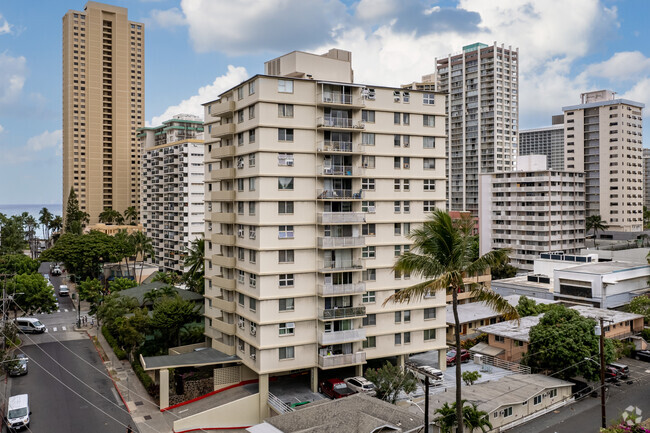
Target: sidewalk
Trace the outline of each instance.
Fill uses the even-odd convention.
[[[96,337],[102,349],[101,354],[107,371],[112,378],[122,398],[131,414],[134,430],[140,433],[172,433],[173,421],[170,416],[160,412],[157,404],[148,393],[134,372],[130,364],[127,360],[122,361],[117,358],[106,340],[96,326],[90,328],[86,326],[78,330],[82,332],[87,332],[90,337]]]

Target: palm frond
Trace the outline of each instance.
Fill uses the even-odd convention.
[[[382,305],[383,306],[390,302],[401,303],[409,303],[412,301],[418,301],[428,294],[447,289],[452,281],[453,274],[447,274],[447,273],[435,279],[416,284],[398,291],[385,300]]]
[[[465,270],[469,276],[481,274],[491,268],[496,267],[504,263],[507,263],[509,259],[508,254],[509,250],[505,249],[499,249],[490,251],[480,257],[475,261],[467,266]]]
[[[471,284],[470,289],[471,293],[477,302],[483,302],[488,306],[507,320],[515,320],[520,321],[520,317],[515,307],[510,304],[507,300],[498,294],[477,284]]]
[[[444,267],[434,258],[424,255],[417,254],[410,251],[401,255],[393,266],[394,271],[407,272],[415,276],[426,278],[434,278],[444,272]]]

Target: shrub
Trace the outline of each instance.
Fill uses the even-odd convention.
[[[480,335],[474,338],[461,341],[461,348],[465,349],[469,349],[468,350],[477,344],[483,342],[488,342],[488,335],[484,333],[481,333]]]
[[[641,333],[641,335],[646,341],[650,341],[650,328],[645,328]]]
[[[115,354],[119,360],[125,360],[128,356],[126,352],[121,348],[119,346],[116,339],[111,335],[109,331],[106,327],[102,327],[102,333],[111,347]]]
[[[481,376],[481,374],[477,371],[466,371],[462,373],[462,379],[466,385],[473,385],[477,379],[478,380]]]

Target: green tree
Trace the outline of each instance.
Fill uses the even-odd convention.
[[[200,323],[190,323],[185,325],[181,328],[179,333],[180,339],[182,345],[194,344],[199,343],[205,341],[205,337],[204,332],[205,332],[204,325]]]
[[[205,243],[204,238],[198,238],[193,240],[184,261],[184,265],[186,270],[183,276],[183,280],[190,290],[200,294],[204,294],[204,276],[205,254]]]
[[[135,206],[131,206],[124,210],[124,218],[129,221],[130,225],[137,225],[138,213],[138,212]]]
[[[650,228],[650,210],[648,210],[646,206],[643,206],[643,225],[644,229],[646,229]]]
[[[121,229],[114,237],[118,242],[120,246],[120,252],[123,256],[126,264],[127,272],[130,272],[129,263],[129,258],[135,256],[135,248],[132,236],[128,234],[127,229]],[[135,278],[135,275],[132,276]]]
[[[11,304],[15,314],[17,316],[18,311],[24,312],[24,315],[30,315],[36,313],[50,313],[56,309],[56,298],[53,291],[47,284],[46,279],[40,274],[35,273],[31,274],[20,274],[7,281],[7,294],[14,300]]]
[[[549,308],[551,304],[539,304],[535,301],[525,296],[521,296],[516,307],[520,317],[533,316],[545,313]]]
[[[586,232],[593,231],[594,235],[594,243],[598,232],[607,230],[609,226],[602,219],[600,215],[591,215],[586,218]]]
[[[122,215],[117,211],[115,210],[110,208],[106,208],[99,214],[98,219],[99,217],[99,222],[111,225],[116,221],[117,217]]]
[[[168,297],[166,296],[159,299],[154,305],[151,322],[151,326],[161,331],[166,338],[167,343],[171,346],[173,344],[180,345],[180,329],[187,324],[196,321],[200,318],[199,310],[200,306],[193,302],[184,300],[178,296],[174,297]]]
[[[54,217],[49,210],[44,206],[39,212],[40,215],[39,220],[43,233],[43,239],[49,240],[49,234],[50,226]]]
[[[111,293],[120,291],[132,288],[138,286],[137,282],[131,279],[127,278],[117,278],[109,283],[109,289]]]
[[[101,304],[105,295],[104,287],[98,279],[93,279],[87,278],[86,280],[79,283],[77,289],[80,299],[90,303],[90,314],[95,314],[98,308]]]
[[[49,229],[53,232],[57,232],[61,230],[63,226],[63,220],[61,216],[57,215],[58,216],[54,216],[50,224]]]
[[[136,258],[134,262],[134,270],[133,274],[136,275],[136,266],[138,257],[140,257],[140,282],[142,279],[144,261],[148,258],[154,259],[154,252],[153,245],[151,239],[146,236],[146,234],[140,231],[135,231],[131,236]]]
[[[463,420],[470,433],[477,429],[481,429],[481,432],[485,433],[493,428],[493,427],[489,420],[489,414],[486,412],[478,409],[477,405],[473,403],[463,406]]]
[[[102,321],[111,334],[115,333],[116,320],[121,317],[134,312],[139,306],[136,298],[127,296],[122,296],[118,293],[114,293],[106,296],[97,310],[97,318]]]
[[[393,270],[423,278],[424,282],[399,290],[384,301],[384,305],[389,302],[405,303],[421,300],[427,295],[440,291],[452,293],[452,305],[455,327],[456,347],[461,348],[460,334],[460,324],[458,314],[458,292],[467,286],[463,278],[482,274],[489,269],[508,261],[507,250],[493,250],[474,260],[472,256],[472,238],[466,229],[462,230],[455,226],[449,214],[441,210],[436,210],[422,226],[412,231],[409,237],[413,242],[410,251],[399,256]],[[519,319],[517,312],[504,298],[477,283],[470,283],[469,288],[475,301],[482,301],[507,319]],[[461,368],[461,362],[456,362],[456,388],[457,418],[462,419]],[[463,427],[461,423],[458,427],[458,432],[462,433]],[[462,352],[458,350],[458,357]]]
[[[632,299],[627,307],[627,311],[631,313],[643,315],[644,317],[644,321],[646,324],[650,323],[650,297],[645,295],[641,295],[636,297]]]
[[[162,282],[165,284],[175,286],[179,285],[182,281],[182,277],[177,273],[170,271],[165,272],[157,272],[152,279],[152,282]]]
[[[37,220],[26,212],[24,212],[22,218],[24,227],[24,231],[27,237],[28,241],[29,248],[31,253],[31,257],[34,258],[36,254],[37,244],[36,233],[36,229],[38,226]]]
[[[97,279],[102,275],[102,264],[122,261],[123,256],[123,247],[116,238],[97,231],[92,231],[87,234],[79,235],[68,233],[62,235],[53,247],[43,252],[40,257],[41,261],[50,261],[63,263],[70,274],[74,274],[77,281],[82,281],[88,278]]]
[[[77,197],[73,187],[71,187],[66,206],[66,211],[64,224],[63,228],[65,233],[68,233],[80,235],[83,233],[83,230],[89,221],[89,215],[80,209]]]
[[[440,428],[441,433],[451,433],[453,428],[453,427],[457,425],[457,416],[456,403],[449,404],[447,401],[441,407],[437,408],[434,412],[434,414],[438,414],[439,416],[433,420]],[[461,401],[464,403],[464,400]]]
[[[39,262],[23,254],[8,254],[0,256],[0,274],[32,274],[37,272],[39,267]]]
[[[463,381],[467,386],[472,385],[481,377],[481,374],[477,371],[466,371],[462,373],[462,379]]]
[[[493,281],[502,279],[511,278],[517,275],[517,268],[513,266],[506,262],[492,268],[491,269],[491,276]]]
[[[375,385],[376,393],[376,397],[394,404],[400,391],[407,393],[415,391],[417,384],[417,380],[413,374],[409,371],[393,364],[386,362],[382,367],[375,369],[367,369],[365,377]]]
[[[7,217],[0,213],[0,255],[9,254],[21,254],[27,246],[27,242],[25,240],[25,234],[22,217],[16,216]]]
[[[576,376],[582,376],[590,380],[599,378],[599,337],[595,335],[595,320],[581,316],[577,311],[567,308],[563,305],[551,305],[538,324],[530,329],[528,351],[524,356],[523,363],[538,371],[552,371],[558,378],[567,379]],[[610,339],[605,339],[605,358],[607,363],[614,361],[614,346]],[[586,358],[591,358],[595,362],[590,362]]]
[[[150,319],[146,309],[135,309],[130,317],[116,317],[114,324],[114,328],[115,336],[119,343],[122,349],[126,350],[130,360],[137,347],[141,346],[145,340],[147,331],[150,324]]]
[[[177,296],[177,289],[173,287],[169,286],[163,286],[165,287],[155,288],[147,292],[143,295],[142,306],[151,306],[155,304],[158,300],[164,297],[172,297],[172,298]]]

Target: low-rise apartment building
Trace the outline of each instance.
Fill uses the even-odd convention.
[[[194,240],[203,236],[204,228],[204,153],[203,126],[200,118],[192,115],[178,115],[158,126],[141,128],[138,135],[141,141],[142,151],[141,198],[141,220],[146,234],[152,241],[154,252],[152,262],[166,271],[182,272],[185,268],[183,263],[188,249]]]

